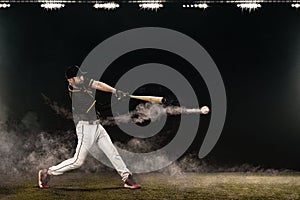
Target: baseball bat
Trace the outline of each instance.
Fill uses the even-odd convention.
[[[157,103],[162,103],[164,102],[164,98],[163,97],[151,96],[144,96],[130,95],[130,98],[138,99],[140,100],[152,102]]]

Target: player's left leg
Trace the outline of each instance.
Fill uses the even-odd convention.
[[[113,144],[109,136],[104,128],[100,125],[99,124],[98,131],[99,137],[97,143],[99,147],[105,154],[121,177],[124,182],[124,187],[132,189],[136,189],[141,188],[141,186],[135,182],[132,176],[132,174],[126,166],[126,165]]]
[[[91,145],[92,144],[95,137],[95,133],[97,126],[98,125],[95,125],[91,126],[81,121],[77,124],[76,128],[77,138],[78,138],[77,145],[75,153],[73,157],[62,162],[57,165],[51,167],[47,169],[43,169],[38,172],[38,184],[40,188],[47,188],[49,187],[48,183],[50,179],[50,176],[55,175],[61,175],[66,172],[80,167],[83,164],[88,153],[88,149]]]

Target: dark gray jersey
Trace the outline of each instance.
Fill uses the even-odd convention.
[[[90,87],[83,86],[79,88],[73,88],[69,87],[70,96],[72,99],[72,109],[73,111],[74,121],[77,122],[81,120],[86,121],[91,121],[99,119],[99,112],[96,111],[95,106],[96,102],[95,97],[95,89],[90,88]]]

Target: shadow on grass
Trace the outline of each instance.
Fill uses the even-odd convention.
[[[0,199],[3,195],[4,196],[16,193],[16,189],[8,188],[0,187]]]
[[[49,188],[49,190],[58,191],[73,191],[86,192],[99,191],[110,190],[114,190],[127,189],[123,187],[106,187],[104,188]]]

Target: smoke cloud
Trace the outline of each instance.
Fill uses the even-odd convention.
[[[162,105],[149,103],[144,103],[146,104],[140,104],[132,111],[127,114],[120,115],[113,117],[109,117],[101,121],[102,124],[108,126],[112,126],[117,124],[126,123],[142,123],[146,121],[151,120],[151,122],[154,122],[158,120],[163,116],[169,115],[169,116],[173,115],[190,114],[200,114],[200,109],[198,108],[191,108],[193,109],[183,107],[175,106],[167,106],[163,107]]]
[[[0,132],[0,153],[1,161],[0,166],[1,176],[16,174],[28,175],[35,172],[40,168],[51,165],[58,162],[59,160],[67,158],[70,155],[72,148],[71,140],[68,141],[66,135],[70,135],[70,134],[62,132],[63,137],[54,136],[46,132],[38,132],[38,125],[36,120],[37,118],[32,112],[26,114],[17,126],[11,126],[10,122],[6,121],[6,122],[1,121]]]
[[[144,104],[142,103],[136,106],[135,110],[129,112],[129,113],[121,115],[106,118],[101,120],[101,124],[105,126],[113,126],[118,124],[127,123],[142,123],[149,120],[153,122],[160,120],[161,117],[165,115],[170,115],[193,114],[200,114],[200,108],[188,108],[176,106],[167,106],[163,107],[162,105],[157,104],[153,104],[148,102]],[[60,116],[65,119],[73,119],[72,113],[67,108],[60,106],[57,102],[53,101],[49,98],[43,94],[41,94],[45,102],[54,112],[56,114]]]
[[[266,173],[274,175],[284,172],[288,172],[291,170],[283,169],[273,169],[267,168],[260,166],[256,166],[246,163],[241,165],[227,164],[218,165],[212,162],[210,162],[204,159],[199,159],[197,154],[190,153],[185,155],[179,159],[168,166],[158,171],[168,176],[174,176],[183,175],[190,172],[199,173],[205,173],[228,172],[256,173]],[[160,142],[161,138],[158,138],[154,140],[150,140],[146,142],[143,139],[133,138],[126,144],[122,144],[116,141],[115,145],[123,149],[130,151],[135,152],[139,149],[139,152],[149,152],[154,150],[158,147],[155,146]],[[156,165],[150,160],[145,160],[147,159],[143,160],[135,161],[139,167],[149,168],[149,165]],[[165,163],[169,161],[167,154],[161,154],[159,157],[158,162]]]
[[[73,119],[73,117],[72,112],[71,112],[65,107],[58,105],[58,103],[54,101],[53,101],[45,95],[42,92],[41,94],[44,100],[45,104],[47,104],[54,112],[56,114],[60,116],[65,119]]]
[[[22,119],[17,122],[8,120],[7,109],[1,105],[0,114],[0,155],[1,159],[0,166],[0,177],[13,174],[14,175],[19,174],[25,176],[35,174],[40,169],[54,165],[73,156],[77,142],[75,130],[50,132],[40,130],[38,116],[32,112],[28,112]],[[196,155],[189,154],[183,157],[169,166],[159,171],[162,173],[172,176],[181,175],[186,172],[259,172],[278,173],[278,170],[266,169],[245,164],[241,166],[217,166],[203,160],[199,160]],[[119,116],[114,119],[106,119],[104,125],[112,125],[118,123],[131,123],[142,122],[146,120],[159,120],[162,115],[167,114],[176,115],[183,114],[191,114],[197,112],[197,110],[191,109],[181,108],[173,106],[162,107],[158,105],[145,103],[140,105],[133,111],[128,114]],[[126,144],[116,141],[115,145],[126,150],[133,151],[148,152],[158,148],[161,141],[166,138],[161,137],[153,137],[153,139],[146,140],[134,138],[125,143]],[[80,170],[92,172],[107,170],[112,170],[102,164],[94,158],[90,156]],[[67,109],[62,107],[46,98],[48,103],[57,115],[63,116],[69,120],[70,115]],[[141,165],[150,165],[151,161],[142,160],[138,163]],[[160,161],[165,163],[168,159],[167,156],[161,155]]]

